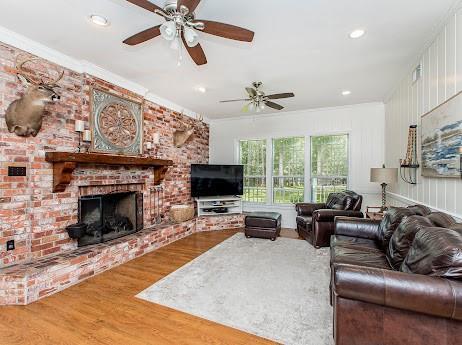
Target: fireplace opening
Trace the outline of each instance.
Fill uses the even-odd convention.
[[[79,247],[104,242],[131,234],[140,230],[143,228],[143,194],[138,192],[121,192],[102,195],[84,196],[79,199],[79,222],[87,224],[86,234],[79,239],[78,242]]]

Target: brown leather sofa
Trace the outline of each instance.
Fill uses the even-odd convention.
[[[407,208],[391,208],[385,217],[381,222],[369,220],[340,217],[335,220],[335,234],[331,239],[331,267],[332,271],[331,290],[331,299],[334,309],[334,336],[336,345],[424,345],[454,345],[462,343],[462,226],[456,223],[452,217],[440,212],[430,213],[430,209],[420,206],[414,206]]]
[[[328,197],[326,203],[300,203],[296,204],[296,208],[297,216],[296,221],[298,234],[317,248],[324,247],[328,247],[330,243],[330,238],[334,231],[334,219],[336,216],[357,217],[364,217],[361,212],[362,196],[352,191],[346,191],[338,193],[331,193]]]

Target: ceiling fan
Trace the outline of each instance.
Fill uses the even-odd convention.
[[[197,65],[202,65],[208,63],[205,54],[198,40],[198,35],[197,31],[201,31],[213,35],[229,39],[247,42],[252,42],[255,33],[249,30],[232,25],[208,20],[197,20],[194,12],[199,4],[201,0],[167,0],[163,8],[160,7],[147,0],[126,0],[129,2],[161,16],[166,19],[165,23],[147,29],[124,40],[123,43],[130,45],[137,45],[161,35],[165,39],[172,42],[171,47],[179,51],[179,64],[181,59],[181,49],[184,44],[189,54]]]
[[[250,98],[230,100],[221,101],[221,103],[233,102],[237,102],[241,101],[250,102],[243,107],[242,111],[245,112],[254,111],[259,112],[265,109],[265,106],[278,110],[284,109],[284,107],[278,104],[271,101],[270,100],[289,98],[294,97],[294,93],[281,93],[277,94],[267,95],[262,91],[260,89],[262,85],[262,82],[256,82],[252,83],[253,87],[249,87],[245,88]]]

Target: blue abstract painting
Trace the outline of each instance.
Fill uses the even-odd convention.
[[[422,116],[422,138],[421,145],[422,151],[422,175],[428,177],[446,177],[461,178],[461,158],[462,136],[462,93],[461,93],[441,105],[430,112]]]

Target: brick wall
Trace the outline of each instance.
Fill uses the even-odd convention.
[[[134,168],[94,165],[78,166],[74,173],[72,182],[63,193],[52,193],[52,165],[44,161],[45,151],[74,151],[78,145],[78,133],[74,132],[75,120],[83,120],[89,129],[90,103],[90,91],[93,86],[136,101],[143,101],[141,96],[91,76],[65,69],[64,78],[59,82],[61,100],[48,106],[41,131],[36,137],[22,138],[8,132],[4,118],[4,114],[9,104],[23,94],[24,88],[17,79],[14,64],[16,56],[22,52],[10,46],[0,43],[0,267],[39,258],[51,254],[65,252],[76,248],[76,243],[68,237],[64,227],[77,221],[77,214],[79,187],[97,185],[128,184],[143,184],[145,199],[145,226],[152,224],[149,216],[150,190],[153,186],[153,174],[150,168]],[[145,154],[173,160],[175,165],[169,169],[164,184],[164,214],[172,204],[190,203],[189,167],[191,163],[208,163],[209,129],[207,125],[148,101],[144,101],[143,105],[144,117],[144,141],[152,141],[153,133],[158,132],[161,136],[161,144],[149,152],[145,149]],[[174,147],[172,138],[174,130],[195,122],[197,126],[196,134],[191,141],[181,148]],[[27,177],[7,177],[7,167],[11,165],[23,166],[27,167]],[[15,240],[16,250],[6,252],[5,242],[11,239]],[[46,62],[38,66],[41,70],[53,70],[60,67]]]

